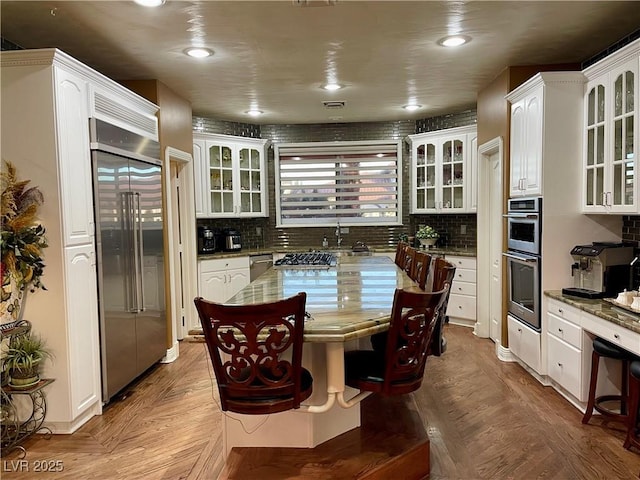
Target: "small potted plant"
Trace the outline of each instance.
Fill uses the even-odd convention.
[[[28,388],[38,383],[40,379],[39,371],[43,361],[47,358],[52,358],[51,352],[46,348],[42,339],[38,336],[30,334],[16,336],[10,340],[9,347],[3,360],[2,369],[8,373],[9,379],[9,384],[12,388],[21,389]]]
[[[439,237],[439,235],[437,231],[431,227],[427,225],[420,227],[415,236],[423,247],[429,246],[430,247],[434,245]]]

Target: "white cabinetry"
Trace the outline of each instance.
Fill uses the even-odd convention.
[[[541,334],[525,325],[510,315],[507,315],[509,349],[512,354],[519,358],[525,364],[537,372],[541,371],[541,345],[540,340]]]
[[[266,164],[266,140],[212,134],[194,133],[194,159],[198,177],[195,187],[196,201],[196,214],[200,217],[263,217],[268,216]]]
[[[199,261],[199,295],[205,299],[211,301],[221,303],[225,302],[248,284],[250,280],[249,263],[249,256],[239,257],[204,260]]]
[[[477,135],[475,126],[468,126],[412,135],[408,135],[412,151],[411,174],[412,185],[411,192],[411,213],[415,214],[426,213],[455,213],[475,211],[475,200],[472,193],[476,191],[472,184],[478,180],[471,176],[472,166],[472,148],[477,148]]]
[[[450,293],[446,314],[449,318],[451,323],[470,326],[475,324],[476,320],[476,259],[472,257],[452,256],[446,255],[446,259],[456,266],[456,270]]]
[[[543,90],[543,84],[538,84],[522,98],[512,100],[511,111],[511,129],[510,138],[511,142],[510,183],[510,197],[541,195],[542,169],[542,146],[543,142],[542,133],[543,108],[542,104]]]
[[[39,219],[45,227],[49,247],[44,251],[45,267],[43,282],[48,289],[29,294],[24,316],[32,322],[34,331],[45,339],[56,357],[53,361],[45,363],[45,376],[57,379],[47,390],[48,403],[45,425],[57,433],[71,433],[92,416],[101,412],[101,387],[94,221],[89,131],[89,116],[100,118],[157,140],[156,106],[56,49],[6,51],[1,53],[2,157],[15,165],[21,178],[28,179],[43,192],[44,200]]]
[[[582,402],[586,401],[588,394],[588,377],[590,370],[589,363],[590,355],[583,355],[583,331],[580,325],[580,318],[581,312],[577,309],[556,300],[548,299],[546,318],[547,326],[548,374],[560,389],[561,393],[568,393],[574,398]]]
[[[639,68],[640,58],[640,41],[636,41],[588,68],[584,72],[588,80],[585,91],[584,112],[583,194],[582,203],[585,213],[640,213],[640,186],[639,175],[640,165],[637,152],[639,137],[639,102],[638,97],[640,90]]]

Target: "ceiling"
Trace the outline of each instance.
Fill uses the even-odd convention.
[[[155,10],[126,1],[0,1],[1,37],[24,48],[57,47],[113,79],[157,79],[192,103],[193,114],[223,120],[261,124],[356,122],[416,119],[463,111],[475,107],[477,92],[486,87],[506,66],[583,62],[640,27],[640,6],[638,2],[590,1],[487,2],[483,1],[358,1],[336,0],[227,1],[169,1]],[[458,33],[472,37],[471,43],[455,48],[443,48],[436,43],[443,36]],[[206,46],[216,52],[212,57],[197,60],[186,56],[182,50],[191,46]],[[345,87],[330,93],[320,86],[332,78]],[[344,108],[327,109],[323,101],[345,101]],[[409,113],[401,106],[415,102],[423,108]],[[256,119],[245,113],[253,107],[265,113]]]

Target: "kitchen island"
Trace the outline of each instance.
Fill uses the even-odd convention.
[[[348,401],[359,392],[344,385],[344,351],[357,348],[359,340],[366,342],[368,336],[388,329],[395,288],[419,289],[413,281],[387,257],[339,255],[335,266],[327,268],[272,268],[231,298],[227,304],[248,304],[269,302],[289,297],[304,291],[307,295],[306,310],[310,316],[305,322],[304,335],[303,366],[310,371],[314,379],[313,394],[300,409],[269,415],[242,415],[224,411],[223,424],[223,439],[225,456],[234,446],[271,447],[313,447],[360,425],[360,403],[345,408]]]

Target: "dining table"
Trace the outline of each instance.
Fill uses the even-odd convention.
[[[395,289],[400,288],[412,290],[418,288],[413,280],[387,256],[363,256],[336,252],[336,262],[324,267],[302,266],[272,267],[224,303],[240,305],[266,303],[290,297],[300,292],[306,292],[306,315],[304,327],[303,365],[313,376],[313,393],[298,409],[267,415],[244,415],[233,412],[223,412],[223,447],[226,456],[235,447],[303,447],[312,448],[347,431],[360,426],[360,401],[367,395],[345,385],[344,376],[344,352],[359,348],[370,348],[369,336],[388,330]]]

